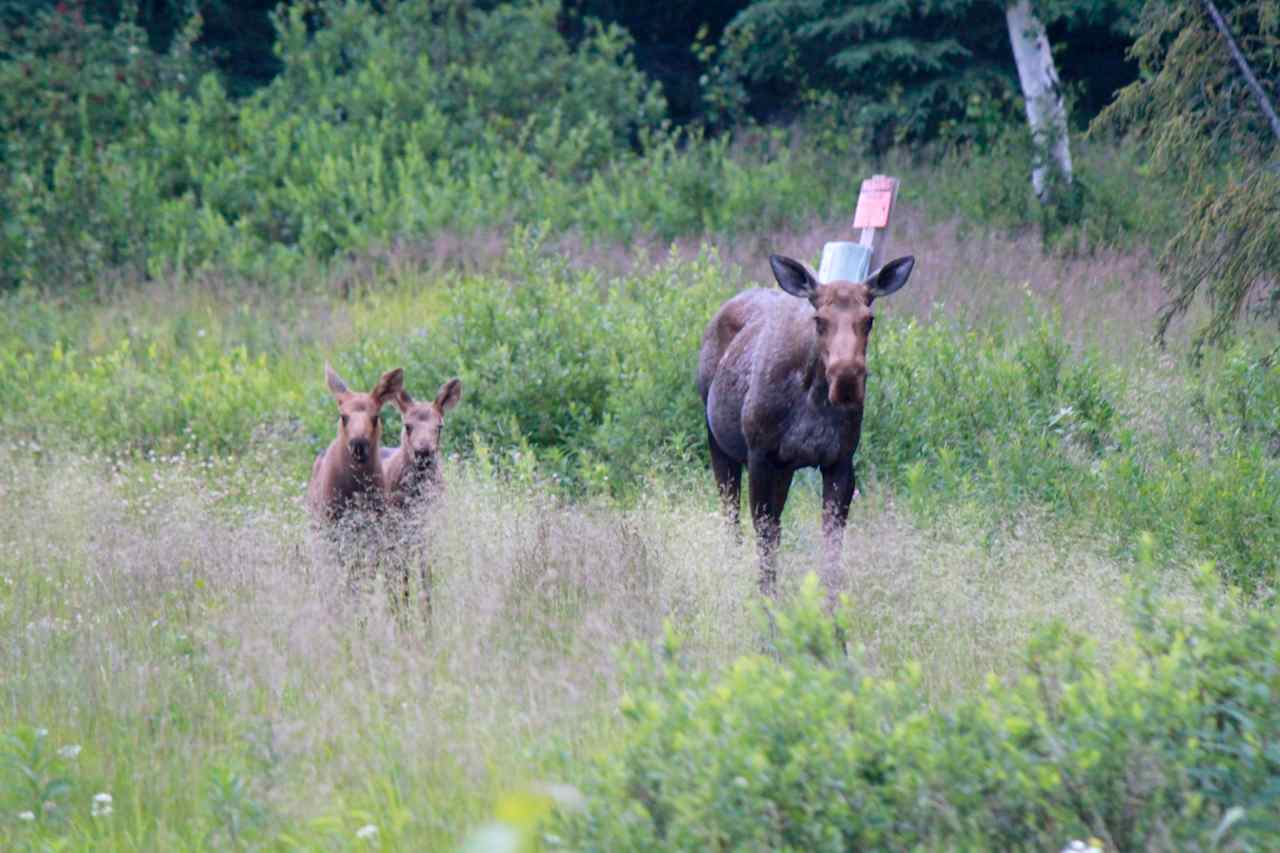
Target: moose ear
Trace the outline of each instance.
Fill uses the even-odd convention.
[[[403,414],[407,413],[410,408],[414,405],[414,400],[402,386],[394,396],[393,401],[399,411]]]
[[[872,298],[887,296],[902,288],[907,283],[915,262],[913,256],[906,256],[888,262],[875,272],[866,282]]]
[[[381,406],[387,399],[399,393],[403,387],[403,368],[397,368],[383,374],[370,394]]]
[[[330,390],[334,396],[340,396],[348,393],[348,388],[346,384],[336,372],[332,368],[328,362],[326,362],[324,368],[326,382]]]
[[[443,413],[453,407],[459,402],[462,391],[462,384],[459,378],[453,378],[444,383],[439,390],[435,402],[436,407]]]
[[[779,255],[770,255],[770,263],[776,279],[780,287],[791,295],[813,301],[818,285],[815,277],[807,265],[788,257]]]

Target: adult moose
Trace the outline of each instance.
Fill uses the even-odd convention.
[[[441,438],[445,414],[459,402],[462,391],[462,382],[457,377],[442,384],[434,400],[427,402],[415,401],[402,387],[395,396],[394,401],[402,416],[403,423],[400,447],[382,449],[383,463],[390,503],[394,506],[407,506],[420,499],[429,499],[439,493],[443,485],[439,459]]]
[[[325,368],[326,382],[338,405],[339,417],[336,437],[316,459],[308,487],[307,503],[314,517],[321,522],[338,522],[353,509],[379,510],[384,506],[387,488],[383,470],[381,448],[381,408],[401,391],[404,371],[400,368],[384,373],[370,393],[352,392],[327,362]]]
[[[867,343],[872,328],[874,299],[892,294],[906,284],[915,262],[912,256],[890,261],[862,282],[836,281],[820,284],[811,268],[791,258],[772,254],[770,262],[781,291],[756,287],[725,301],[706,328],[701,345],[697,381],[705,408],[712,467],[731,524],[737,527],[743,465],[748,469],[749,502],[758,541],[761,591],[772,596],[776,589],[776,554],[780,536],[780,519],[796,469],[818,467],[823,477],[823,529],[829,562],[837,559],[855,486],[853,459],[860,438],[867,373]]]

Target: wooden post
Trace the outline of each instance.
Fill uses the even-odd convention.
[[[880,262],[879,256],[895,202],[899,181],[895,178],[883,175],[876,175],[862,183],[853,225],[853,229],[861,229],[859,244],[869,250],[869,265],[868,272]]]
[[[868,276],[876,263],[890,219],[899,183],[895,177],[876,175],[862,182],[852,228],[860,232],[858,242],[834,242],[825,244],[818,277],[820,283],[838,280],[861,281]]]

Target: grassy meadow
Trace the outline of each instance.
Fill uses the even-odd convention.
[[[817,221],[766,236],[626,249],[526,231],[511,240],[439,241],[408,257],[387,253],[293,288],[251,289],[228,278],[163,281],[89,298],[5,295],[3,518],[0,525],[0,616],[3,620],[4,847],[23,849],[445,849],[464,843],[627,848],[656,842],[614,832],[628,824],[606,771],[637,735],[628,703],[648,689],[667,702],[753,660],[791,662],[785,642],[810,618],[803,578],[819,566],[818,482],[802,476],[786,511],[780,611],[771,617],[757,600],[752,535],[737,543],[718,520],[691,374],[700,328],[723,297],[764,278],[760,258],[771,249],[811,258],[839,228]],[[1259,371],[1248,340],[1194,368],[1176,351],[1156,350],[1141,331],[1160,293],[1146,256],[1118,250],[1075,256],[1045,254],[1037,237],[960,227],[907,204],[889,247],[921,259],[911,284],[879,308],[859,481],[840,573],[822,579],[848,597],[844,637],[863,686],[907,679],[919,709],[944,717],[1026,677],[1048,625],[1088,644],[1097,684],[1149,634],[1141,602],[1198,626],[1221,577],[1237,583],[1254,609],[1274,588],[1279,471],[1273,451],[1278,369]],[[431,617],[399,618],[380,586],[349,596],[343,570],[312,533],[300,505],[311,460],[333,431],[333,408],[319,371],[326,357],[356,386],[404,364],[410,391],[424,397],[452,374],[464,378],[464,400],[446,424],[448,500],[419,522],[427,545],[410,558],[431,568]],[[1066,809],[1031,835],[1004,835],[1013,847],[1098,834],[1087,809]],[[1171,838],[1208,838],[1229,807],[1174,799]],[[691,685],[636,673],[638,650],[674,648]],[[927,847],[966,846],[992,834],[991,825],[964,825],[911,836]],[[710,837],[669,835],[676,847],[714,843]]]
[[[1071,96],[1074,179],[1043,205],[1028,188],[1033,152],[1000,18],[964,5],[749,3],[687,33],[688,67],[649,52],[671,21],[643,10],[638,33],[590,18],[591,4],[316,0],[258,12],[259,31],[225,26],[238,4],[203,4],[216,33],[185,3],[0,3],[0,850],[121,850],[1063,850],[1073,839],[1107,851],[1274,849],[1280,811],[1280,381],[1273,290],[1260,286],[1218,347],[1199,345],[1226,302],[1202,299],[1153,342],[1172,274],[1165,249],[1246,132],[1178,124],[1225,147],[1210,169],[1159,168],[1157,137],[1078,134],[1130,68],[1093,62],[1099,43],[1116,59],[1141,31],[1127,3],[1088,4],[1109,30],[1067,4],[1047,4]],[[721,301],[750,285],[772,286],[771,252],[816,262],[826,241],[845,239],[859,181],[880,172],[903,181],[883,257],[916,256],[911,282],[877,304],[855,500],[839,565],[820,569],[819,477],[799,474],[784,514],[780,597],[759,597],[753,531],[736,536],[720,520],[693,371],[701,332]],[[444,499],[400,523],[328,537],[314,529],[302,504],[311,465],[337,428],[324,362],[362,391],[397,365],[419,400],[458,376],[464,393],[445,421]],[[880,21],[830,68],[805,68],[826,52],[795,45],[857,32],[870,15]],[[265,48],[274,59],[249,77],[214,46]],[[1274,47],[1274,20],[1261,15],[1246,50]],[[1209,101],[1214,119],[1242,114],[1238,102]],[[398,442],[400,415],[386,408],[385,443]]]

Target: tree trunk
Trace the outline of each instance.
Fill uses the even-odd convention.
[[[1032,182],[1037,196],[1042,203],[1047,203],[1051,192],[1050,169],[1054,169],[1063,182],[1071,183],[1072,171],[1065,107],[1060,82],[1053,60],[1046,32],[1043,24],[1032,9],[1031,0],[1016,0],[1005,8],[1012,49],[1026,106],[1026,112],[1036,149],[1033,165]]]

